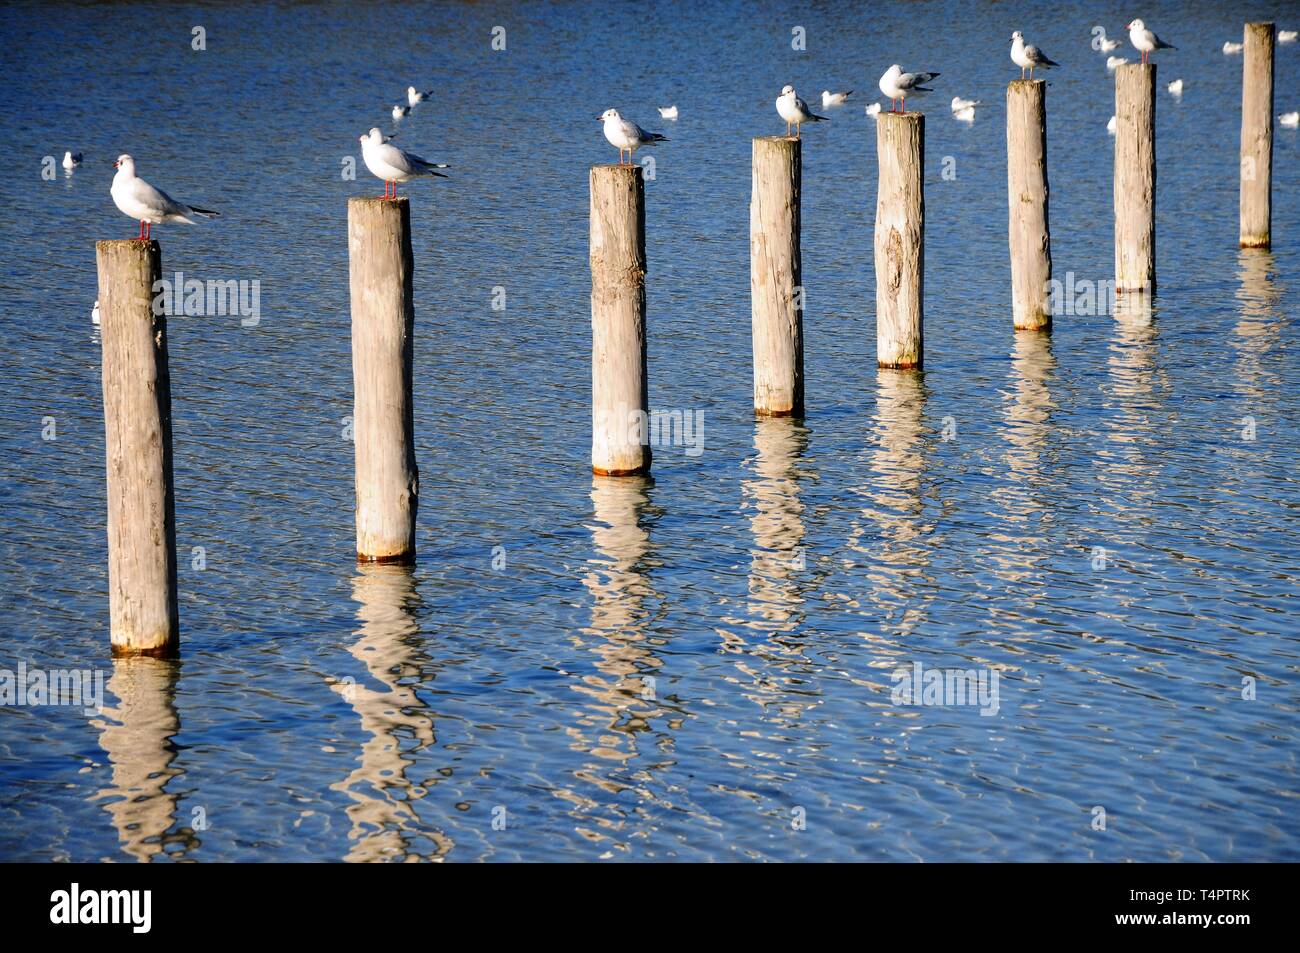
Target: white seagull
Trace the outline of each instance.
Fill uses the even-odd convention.
[[[880,103],[876,102],[868,104],[865,108],[865,114],[874,118],[880,114],[882,108]]]
[[[1278,32],[1277,37],[1279,43],[1288,43],[1295,42],[1300,31],[1292,30],[1283,30]]]
[[[1107,131],[1109,135],[1114,136],[1116,133],[1116,125],[1117,121],[1115,115],[1112,115],[1107,124]]]
[[[1180,97],[1184,90],[1184,80],[1180,78],[1168,84],[1167,91],[1172,95],[1176,97]]]
[[[666,120],[677,120],[679,115],[678,108],[676,105],[665,107],[657,107],[660,117]]]
[[[1300,111],[1294,111],[1282,114],[1278,117],[1281,125],[1285,127],[1292,128],[1300,127]]]
[[[195,223],[191,216],[196,214],[211,217],[218,216],[218,212],[177,202],[164,192],[154,187],[136,175],[134,160],[129,154],[121,154],[114,164],[118,169],[111,186],[110,193],[118,209],[141,224],[138,239],[147,240],[151,239],[151,225],[167,222]]]
[[[100,326],[101,318],[99,304],[99,300],[96,298],[92,311],[91,317],[93,326],[97,327]]]
[[[1114,50],[1120,46],[1121,41],[1106,38],[1103,30],[1098,47],[1099,52],[1108,53]]]
[[[800,138],[801,126],[803,122],[829,121],[825,118],[812,113],[805,101],[798,97],[793,86],[788,84],[782,88],[780,95],[775,102],[776,109],[779,115],[787,124],[787,138],[790,134],[790,128],[793,123],[795,129],[794,138]]]
[[[969,123],[973,123],[975,116],[975,111],[974,107],[967,107],[953,112],[954,119]]]
[[[1222,52],[1226,55],[1234,55],[1242,52],[1243,50],[1244,44],[1240,42],[1225,42],[1222,48]]]
[[[403,118],[409,114],[412,108],[408,105],[406,106],[399,104],[395,104],[392,109],[392,116],[395,121]]]
[[[616,109],[609,108],[596,119],[603,122],[603,131],[607,141],[619,149],[619,165],[623,164],[623,151],[629,152],[628,164],[632,164],[635,150],[646,144],[669,140],[661,134],[646,131],[633,122],[623,119]]]
[[[973,109],[974,106],[982,105],[982,101],[971,100],[958,97],[953,97],[951,104],[951,108],[954,113],[969,109]]]
[[[1058,67],[1059,64],[1049,59],[1040,49],[1033,45],[1027,45],[1021,32],[1016,30],[1011,37],[1012,45],[1010,56],[1014,63],[1021,68],[1023,80],[1025,69],[1029,69],[1032,80],[1034,68],[1045,68]]]
[[[903,73],[900,64],[893,64],[880,79],[879,87],[885,95],[891,97],[891,112],[895,111],[893,105],[895,101],[902,101],[902,110],[905,114],[905,100],[908,95],[916,95],[934,91],[923,84],[941,75],[936,72]]]
[[[1153,32],[1147,29],[1141,19],[1134,19],[1128,26],[1130,41],[1134,47],[1142,53],[1142,64],[1149,63],[1149,54],[1159,49],[1171,49],[1176,50],[1177,48],[1163,41]]]
[[[412,108],[432,96],[433,90],[421,92],[415,86],[408,86],[407,94],[408,106]]]
[[[1128,58],[1117,56],[1111,56],[1107,59],[1106,64],[1108,71],[1114,71],[1118,66],[1123,65],[1129,62]]]
[[[74,154],[69,151],[65,151],[65,154],[62,160],[62,167],[66,170],[71,171],[81,164],[83,160],[83,153],[78,153]]]
[[[362,147],[363,161],[370,172],[385,182],[385,199],[397,199],[397,183],[425,176],[448,177],[435,170],[449,168],[446,164],[434,163],[387,143],[379,128],[372,128],[368,134],[358,137]]]
[[[848,97],[852,94],[852,90],[844,92],[833,93],[828,90],[823,90],[821,96],[823,108],[828,108],[840,106],[844,104]]]

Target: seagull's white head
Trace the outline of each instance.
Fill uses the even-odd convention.
[[[114,164],[116,168],[118,168],[132,177],[135,173],[134,162],[133,157],[128,154],[122,154],[117,159]]]
[[[897,64],[892,64],[887,73],[887,75],[890,74],[896,75],[901,74],[902,70],[901,65]]]
[[[1145,29],[1144,22],[1140,19],[1134,19],[1127,27],[1130,31],[1135,30],[1140,30]]]
[[[413,94],[416,92],[416,88],[413,86],[408,86],[408,95]]]
[[[377,127],[372,127],[367,134],[360,136],[359,141],[364,145],[375,145],[382,144],[384,140],[381,130]]]
[[[1016,31],[1012,33],[1011,39],[1013,42],[1018,40],[1023,42],[1023,35],[1021,31]]]
[[[598,117],[598,121],[603,121],[618,120],[622,118],[619,113],[614,107],[606,110]]]
[[[782,89],[780,94],[782,97],[786,96],[795,95],[795,90],[792,85],[786,84]]]

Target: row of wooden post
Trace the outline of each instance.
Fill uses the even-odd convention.
[[[157,241],[102,241],[97,244],[106,452],[111,643],[114,655],[175,656],[179,643],[170,385],[165,314],[153,306],[155,283],[162,277],[161,252]],[[419,485],[413,425],[413,260],[407,199],[351,198],[348,231],[352,326],[357,560],[364,562],[414,563]],[[639,475],[649,470],[644,183],[639,165],[594,166],[590,175],[593,473],[605,476]],[[801,141],[786,137],[760,137],[753,140],[750,226],[754,407],[760,416],[804,415],[803,295],[800,251]],[[877,361],[882,368],[921,368],[923,361],[924,198],[924,114],[881,113],[876,121],[879,180],[875,230]],[[1007,92],[1009,233],[1014,328],[1027,331],[1051,330],[1046,288],[1051,277],[1044,82],[1016,80]],[[1117,289],[1124,294],[1154,292],[1155,65],[1121,65],[1116,75],[1115,238]],[[1273,24],[1246,25],[1241,152],[1240,240],[1243,247],[1269,246],[1272,125]]]

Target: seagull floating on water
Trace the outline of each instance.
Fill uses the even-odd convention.
[[[1023,35],[1020,31],[1016,31],[1011,35],[1012,45],[1010,56],[1014,63],[1021,68],[1023,80],[1025,69],[1029,69],[1032,80],[1034,68],[1045,68],[1058,67],[1059,64],[1051,60],[1036,46],[1025,44]]]
[[[93,326],[99,327],[101,322],[100,308],[98,299],[96,299],[92,311],[91,317]]]
[[[1104,36],[1104,29],[1101,34],[1101,38],[1098,47],[1099,52],[1107,53],[1112,51],[1120,46],[1121,41],[1109,39]],[[1099,27],[1095,27],[1094,31],[1102,29]]]
[[[1128,57],[1112,56],[1107,59],[1106,64],[1108,71],[1114,71],[1118,66],[1126,64],[1129,62]]]
[[[893,64],[880,79],[879,86],[883,93],[891,98],[891,112],[896,111],[893,105],[895,101],[901,101],[903,114],[905,112],[905,100],[907,96],[927,93],[934,90],[922,85],[941,75],[937,72],[904,73],[899,64]]]
[[[975,117],[975,111],[974,107],[967,107],[960,110],[954,111],[953,115],[956,120],[973,124]]]
[[[1295,42],[1300,31],[1292,30],[1283,30],[1278,32],[1277,37],[1279,43],[1288,43]]]
[[[646,144],[669,140],[661,134],[646,131],[633,122],[623,119],[616,109],[609,108],[597,118],[604,123],[603,129],[606,139],[619,150],[619,165],[623,164],[623,152],[627,151],[629,155],[627,164],[632,164],[634,151]]]
[[[840,106],[844,104],[848,97],[852,94],[852,90],[842,92],[834,93],[828,90],[824,90],[821,95],[822,103],[823,107],[827,108]]]
[[[110,193],[118,209],[141,224],[138,239],[151,240],[151,225],[172,222],[196,224],[191,215],[214,217],[220,214],[214,211],[177,202],[164,192],[154,187],[136,175],[134,160],[129,154],[121,154],[114,164],[118,170],[112,182]]]
[[[418,90],[413,86],[408,86],[407,94],[408,106],[412,108],[432,96],[433,90],[423,92]]]
[[[1134,47],[1142,53],[1142,64],[1149,63],[1149,54],[1159,49],[1167,49],[1176,50],[1177,48],[1163,41],[1153,32],[1147,29],[1141,19],[1134,19],[1128,26],[1130,41]]]
[[[662,119],[669,120],[677,120],[679,115],[678,108],[676,105],[665,107],[657,107]]]
[[[403,118],[409,114],[411,110],[410,105],[406,106],[399,104],[395,104],[392,109],[392,116],[395,121]]]
[[[1294,111],[1282,114],[1278,117],[1281,125],[1285,127],[1292,128],[1300,127],[1300,111]]]
[[[1225,42],[1222,48],[1222,52],[1226,55],[1234,55],[1242,52],[1244,44],[1240,42]]]
[[[83,160],[83,155],[81,152],[74,154],[70,151],[66,151],[62,161],[62,167],[66,170],[71,171],[81,164]]]
[[[865,114],[874,118],[880,114],[882,108],[880,103],[876,102],[868,104],[865,108]]]
[[[982,101],[971,100],[958,97],[954,97],[951,101],[951,108],[954,113],[975,107],[975,106],[982,105]]]
[[[385,199],[396,199],[398,183],[424,176],[448,177],[435,170],[448,168],[447,164],[433,163],[388,143],[379,128],[371,128],[368,134],[358,137],[362,147],[363,161],[370,172],[385,182]]]
[[[811,112],[805,101],[798,97],[793,86],[787,84],[782,90],[780,95],[775,102],[777,112],[787,125],[787,138],[790,134],[790,127],[792,123],[795,128],[794,138],[800,138],[800,126],[805,122],[828,121],[826,117],[817,116]]]
[[[1179,97],[1182,95],[1184,88],[1184,80],[1180,78],[1168,84],[1167,91],[1175,97]]]
[[[1115,115],[1112,115],[1107,124],[1107,131],[1109,135],[1114,136],[1116,133],[1116,125],[1117,121]]]

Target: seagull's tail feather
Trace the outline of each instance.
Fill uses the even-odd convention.
[[[189,211],[193,213],[207,217],[219,217],[220,213],[216,211],[193,206],[188,206]]]
[[[828,117],[819,116],[811,113],[808,121],[830,121]]]
[[[930,92],[934,91],[932,87],[927,87],[920,85],[915,86],[911,87],[910,92]]]
[[[1060,64],[1044,56],[1040,65],[1048,67],[1058,67],[1059,69]]]
[[[649,133],[649,142],[658,142],[662,141],[664,142],[671,141],[665,136],[658,133]]]

